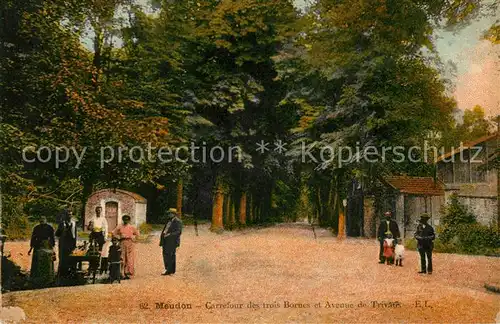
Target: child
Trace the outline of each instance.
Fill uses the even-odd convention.
[[[393,258],[394,252],[394,239],[392,238],[392,234],[388,234],[386,238],[384,239],[383,248],[383,255],[384,257],[387,261],[387,265],[393,264],[394,262]]]
[[[108,257],[109,269],[109,277],[110,283],[113,283],[116,279],[120,284],[121,280],[121,249],[119,243],[118,237],[112,237],[112,244],[109,249]]]
[[[396,240],[395,245],[396,243],[394,254],[395,252],[395,260],[396,266],[402,266],[402,262],[404,258],[404,253],[405,249],[404,246],[400,240]]]

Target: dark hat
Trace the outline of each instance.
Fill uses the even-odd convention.
[[[130,221],[131,219],[132,218],[128,215],[123,215],[122,218],[123,221],[127,220]]]
[[[118,237],[114,236],[113,236],[111,240],[113,243],[113,241],[117,241],[120,239]]]
[[[424,214],[421,214],[420,219],[423,220],[425,219],[426,220],[430,219],[432,217],[428,214],[426,213],[422,213]]]

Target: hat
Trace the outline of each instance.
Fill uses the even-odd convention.
[[[131,219],[132,218],[128,215],[123,215],[122,218],[123,221],[127,220],[130,221]]]
[[[424,214],[421,214],[420,219],[423,220],[421,219],[425,219],[427,220],[431,218],[432,217],[428,214],[426,213],[422,213]]]
[[[114,236],[113,236],[111,240],[112,241],[117,241],[120,239],[118,237]]]
[[[169,212],[177,214],[177,209],[175,208],[169,208],[168,212],[169,210]]]

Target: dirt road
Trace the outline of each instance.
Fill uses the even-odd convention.
[[[188,323],[239,322],[263,322],[270,323],[293,322],[459,322],[494,322],[500,310],[500,295],[486,292],[483,287],[485,282],[500,284],[500,258],[495,258],[440,254],[435,254],[435,272],[431,275],[419,275],[417,253],[408,251],[403,268],[377,264],[377,243],[373,240],[353,239],[339,242],[325,230],[317,230],[317,240],[308,227],[284,225],[258,230],[249,230],[218,235],[210,233],[207,227],[200,228],[200,236],[196,237],[193,228],[186,225],[178,253],[177,274],[171,277],[160,276],[163,268],[157,237],[150,243],[137,245],[139,262],[136,278],[117,284],[101,284],[8,293],[3,295],[4,306],[16,306],[24,308],[28,322],[107,322],[111,323],[148,322],[184,322]],[[25,267],[30,265],[26,255],[27,243],[8,243],[6,249],[11,250],[14,259]]]

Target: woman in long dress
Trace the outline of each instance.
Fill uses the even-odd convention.
[[[120,242],[123,263],[123,267],[122,274],[124,279],[128,279],[134,275],[135,251],[135,239],[139,236],[139,232],[134,226],[130,224],[131,217],[125,214],[122,218],[123,224],[116,227],[113,231],[113,236],[118,238]]]
[[[33,254],[31,271],[30,273],[31,281],[34,287],[39,288],[47,287],[52,285],[54,281],[54,265],[55,253],[51,247],[48,240],[44,240],[41,244],[41,248],[35,249]]]
[[[54,231],[53,227],[47,223],[46,217],[41,217],[40,222],[33,230],[30,242],[30,249],[28,252],[28,256],[33,252],[30,275],[31,282],[36,287],[44,287],[49,286],[53,283],[54,275],[54,261],[55,255],[53,249],[55,244]]]

